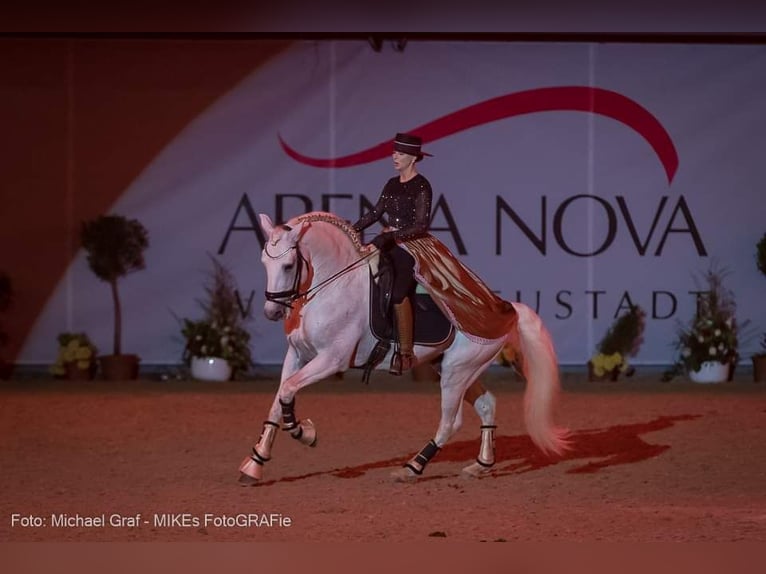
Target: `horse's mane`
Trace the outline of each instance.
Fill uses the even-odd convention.
[[[345,234],[359,252],[363,247],[358,234],[353,228],[351,224],[333,213],[316,211],[308,213],[296,217],[290,222],[321,222],[328,223],[338,228]]]

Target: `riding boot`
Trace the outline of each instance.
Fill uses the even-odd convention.
[[[392,358],[389,372],[394,375],[400,375],[405,371],[410,369],[415,365],[416,359],[413,353],[413,315],[411,303],[409,298],[405,297],[401,303],[394,305],[398,335],[398,347]]]

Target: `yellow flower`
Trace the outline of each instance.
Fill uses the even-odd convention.
[[[616,367],[623,371],[627,369],[627,363],[619,352],[614,353],[609,355],[607,355],[600,353],[591,358],[591,362],[594,374],[599,377],[612,372]]]
[[[89,360],[92,356],[92,350],[88,347],[81,347],[76,350],[75,355],[76,359],[83,361],[89,362]]]

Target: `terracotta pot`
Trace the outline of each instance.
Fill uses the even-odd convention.
[[[113,381],[124,380],[135,380],[138,376],[139,356],[130,354],[124,355],[110,355],[98,357],[104,379]]]
[[[83,369],[78,366],[76,361],[66,363],[64,366],[65,370],[65,378],[69,380],[92,380],[96,373],[96,364],[92,363],[87,367]]]
[[[753,378],[754,382],[766,382],[766,354],[762,355],[756,355],[752,357],[753,369]]]

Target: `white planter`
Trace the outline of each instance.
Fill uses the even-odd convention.
[[[228,381],[231,377],[232,373],[232,369],[227,360],[216,357],[193,357],[191,360],[191,374],[194,379],[209,381]]]
[[[692,381],[698,383],[718,383],[727,381],[729,373],[729,365],[730,364],[710,361],[701,363],[700,371],[690,371],[689,376]]]

